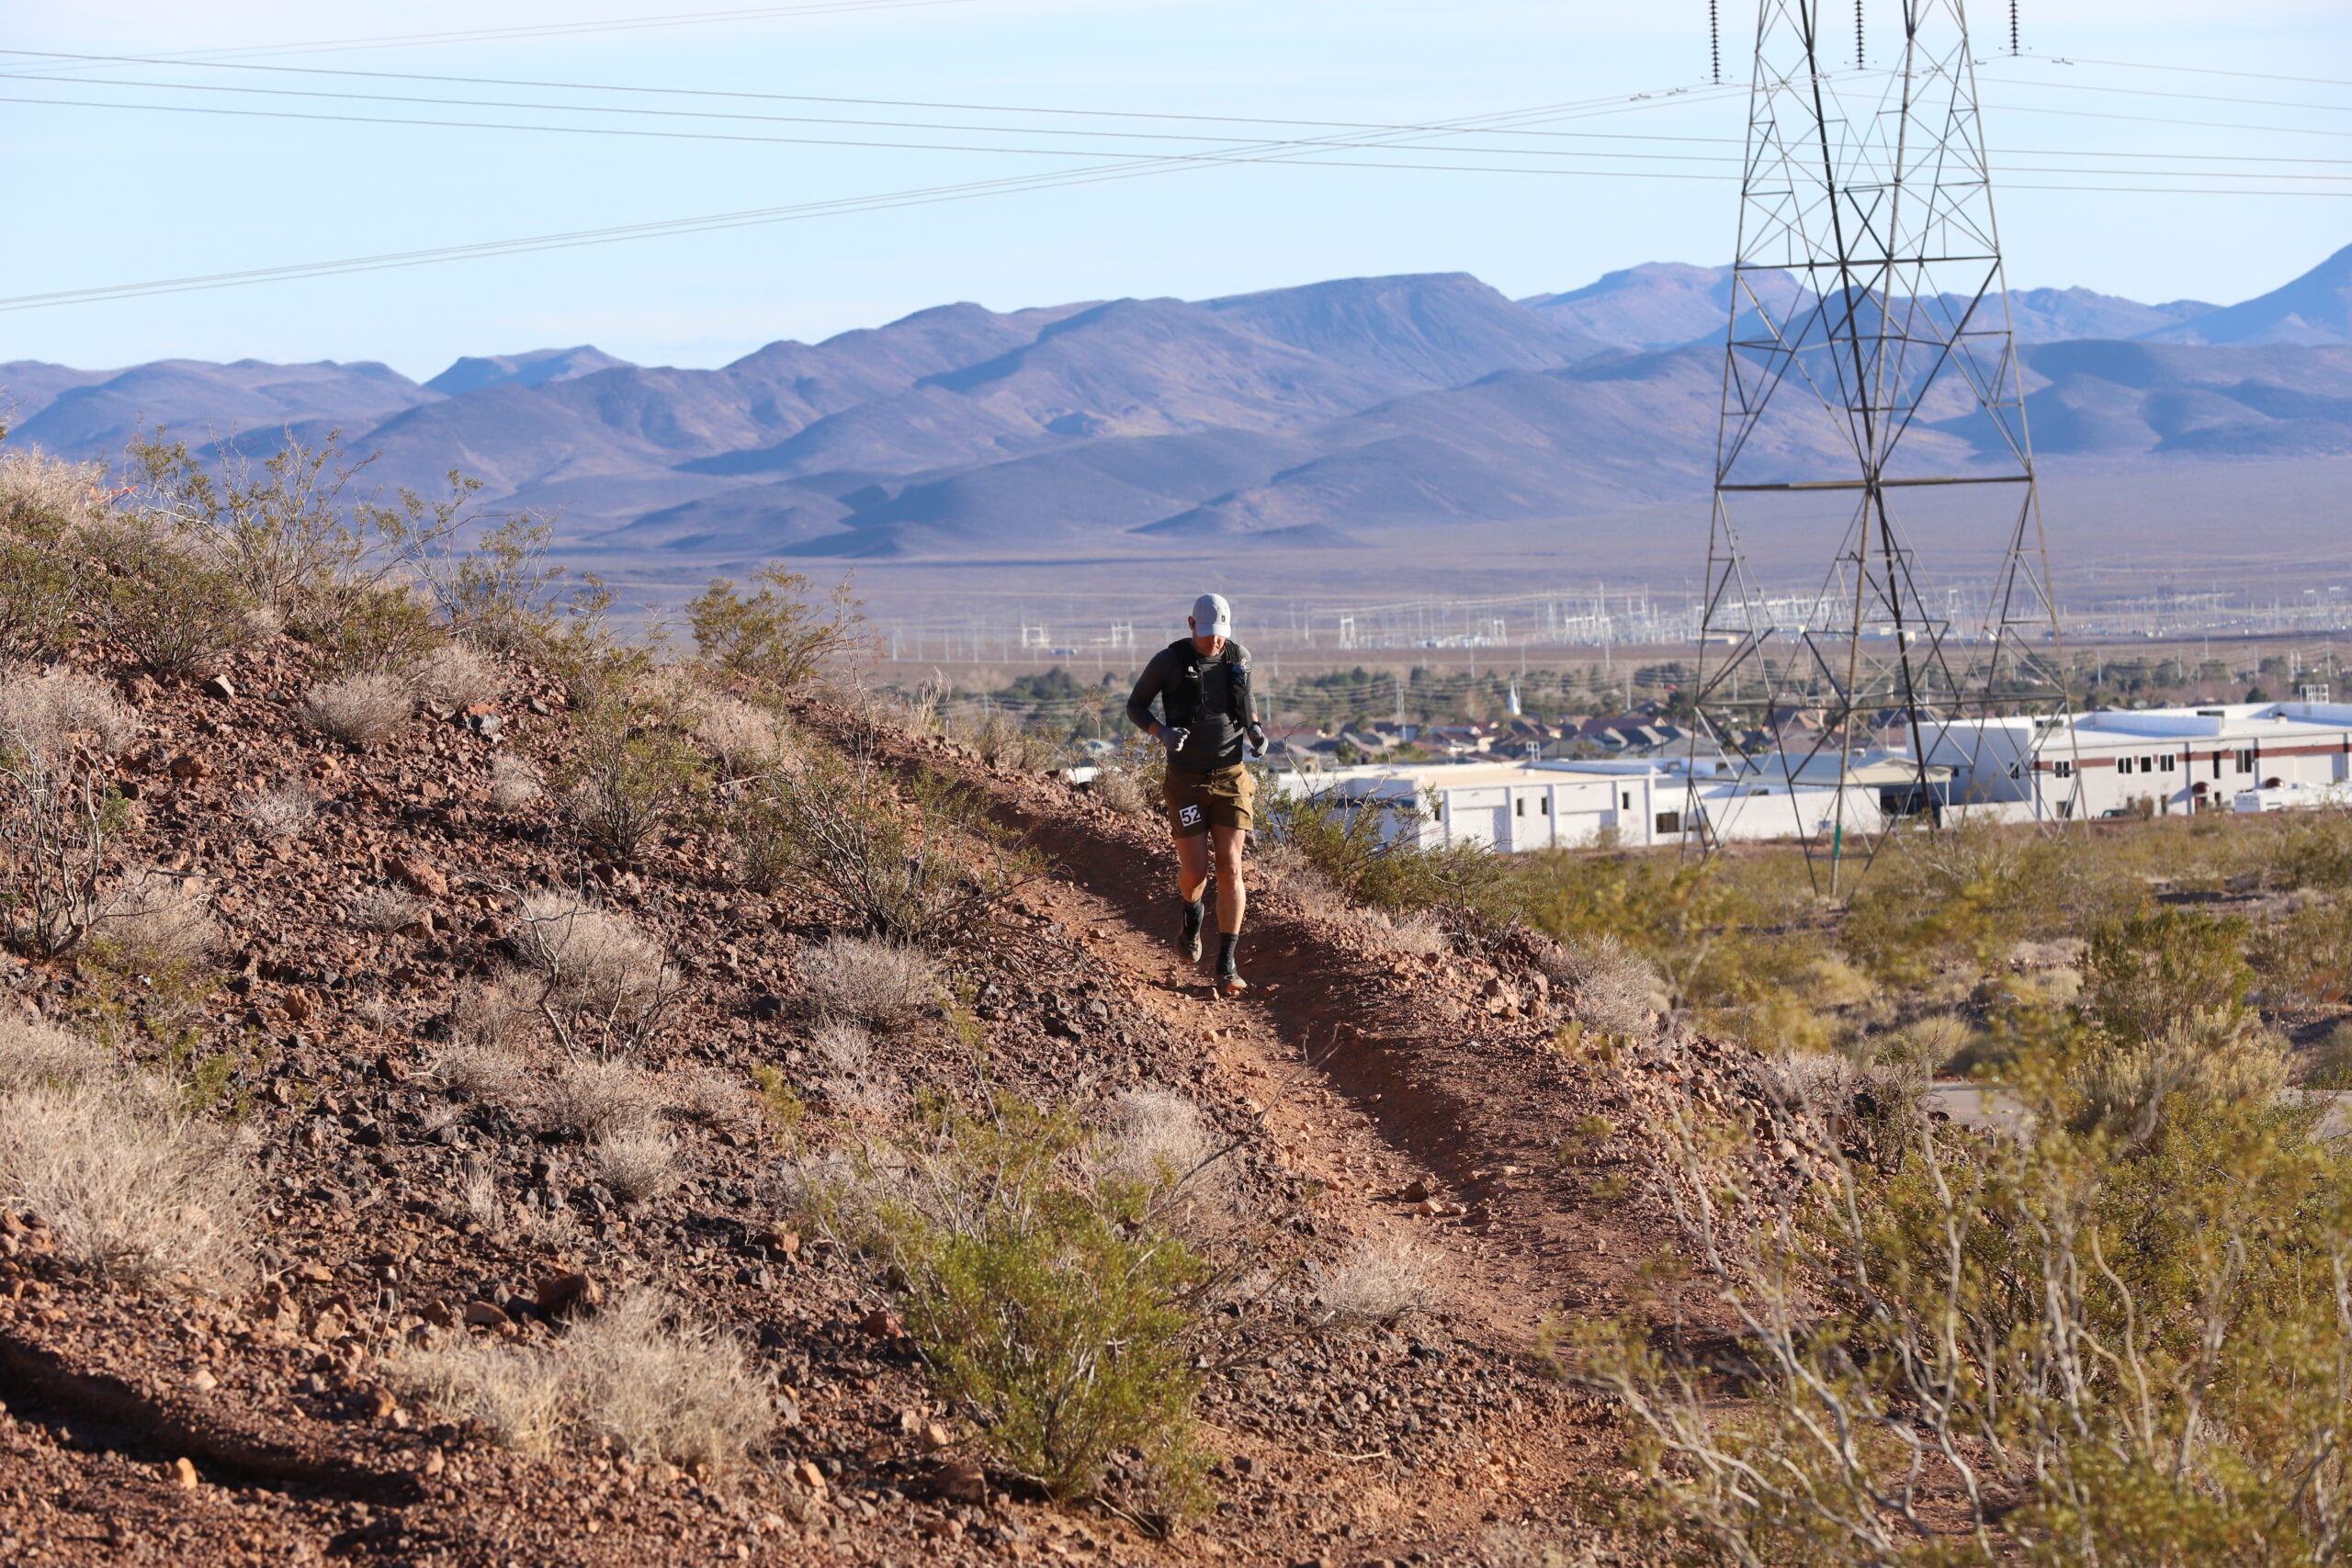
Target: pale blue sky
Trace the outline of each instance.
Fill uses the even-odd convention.
[[[1470,270],[1513,295],[1573,287],[1644,259],[1724,260],[1733,245],[1736,187],[1721,181],[1230,165],[684,237],[164,297],[0,313],[0,355],[106,367],[164,356],[376,359],[424,378],[458,355],[589,342],[639,362],[717,365],[778,337],[815,338],[956,299],[1001,309],[1117,295],[1204,296],[1377,272]],[[1080,168],[1121,152],[1198,144],[1074,137],[1069,130],[1219,131],[1213,124],[640,96],[0,58],[0,69],[110,82],[10,81],[0,96],[936,142],[1045,145],[1053,154],[772,144],[308,121],[0,102],[9,241],[0,252],[0,297],[588,229]],[[994,106],[1416,124],[1704,84],[1704,2],[1297,0],[944,0],[654,28],[215,57],[277,65]],[[1996,59],[1985,67],[1988,133],[2007,180],[1999,204],[2013,284],[2079,284],[2143,299],[2236,299],[2284,282],[2352,237],[2352,14],[2340,1],[2025,0],[2026,48],[2081,62]],[[17,49],[153,55],[747,9],[746,1],[365,0],[333,7],[276,0],[17,0],[7,41]],[[1057,135],[620,117],[263,96],[122,84],[176,83],[1031,128]],[[1683,99],[1550,128],[1700,139],[1738,137],[1744,107],[1736,94]],[[1732,141],[1566,142],[1468,134],[1448,154],[1335,154],[1517,167],[1560,162],[1493,151],[1537,145],[1719,156]],[[2028,184],[2242,186],[2247,173],[2301,176],[2270,186],[2343,194],[2268,197],[2029,190]],[[1725,0],[1727,75],[1744,83],[1750,6]],[[1976,7],[1981,56],[2003,41],[2007,6]],[[2150,65],[2346,79],[2346,83],[2192,73]],[[1235,137],[1335,134],[1242,124]],[[2140,174],[2026,175],[2030,164]],[[1633,166],[1706,175],[1716,165],[1668,161]]]

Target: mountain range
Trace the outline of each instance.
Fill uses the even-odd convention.
[[[1514,300],[1464,273],[1348,279],[1199,301],[1129,299],[1001,312],[954,303],[815,344],[776,341],[716,370],[636,367],[589,346],[464,358],[421,385],[379,364],[161,361],[110,372],[24,361],[0,365],[0,398],[14,402],[15,438],[75,458],[111,458],[142,425],[254,450],[340,428],[355,449],[380,454],[373,478],[431,488],[453,467],[486,481],[485,499],[557,514],[562,538],[620,558],[736,560],[779,555],[884,561],[1178,547],[1192,540],[1329,550],[1471,524],[1586,516],[1705,494],[1713,460],[1731,269],[1650,263],[1570,291]],[[2078,288],[2018,290],[2009,295],[2036,449],[2053,462],[2134,466],[2352,455],[2352,246],[2283,288],[2236,305],[2146,304]],[[1753,461],[1795,475],[1836,450],[1840,435],[1826,418],[1798,424]],[[1975,461],[1973,427],[1949,420],[1910,438],[1943,464]]]

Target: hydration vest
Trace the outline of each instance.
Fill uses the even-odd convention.
[[[1247,729],[1252,718],[1250,691],[1250,666],[1239,646],[1229,638],[1221,653],[1213,658],[1200,653],[1189,637],[1170,645],[1169,650],[1181,662],[1178,671],[1162,691],[1162,703],[1168,724],[1178,728],[1192,728],[1205,702],[1205,669],[1214,662],[1225,665],[1227,672],[1227,707],[1237,728]]]

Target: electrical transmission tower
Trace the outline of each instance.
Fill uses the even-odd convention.
[[[1834,806],[1808,842],[1836,892],[1842,862],[1876,853],[1884,822],[1947,819],[1956,787],[1984,797],[2031,798],[2033,717],[2064,709],[2064,670],[1962,0],[1869,0],[1900,23],[1899,59],[1865,68],[1862,5],[1850,17],[1818,0],[1760,0],[1701,640],[1697,732],[1724,748],[1763,753],[1745,777],[1835,790]],[[1750,568],[1751,556],[1828,562],[1817,590],[1770,592]],[[1692,812],[1712,846],[1694,768]]]

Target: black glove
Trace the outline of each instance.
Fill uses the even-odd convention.
[[[1267,745],[1267,738],[1261,726],[1253,721],[1246,730],[1246,738],[1250,755],[1254,758],[1263,758]]]
[[[1158,738],[1163,742],[1171,757],[1181,750],[1188,739],[1191,732],[1188,728],[1165,725],[1161,725]]]

